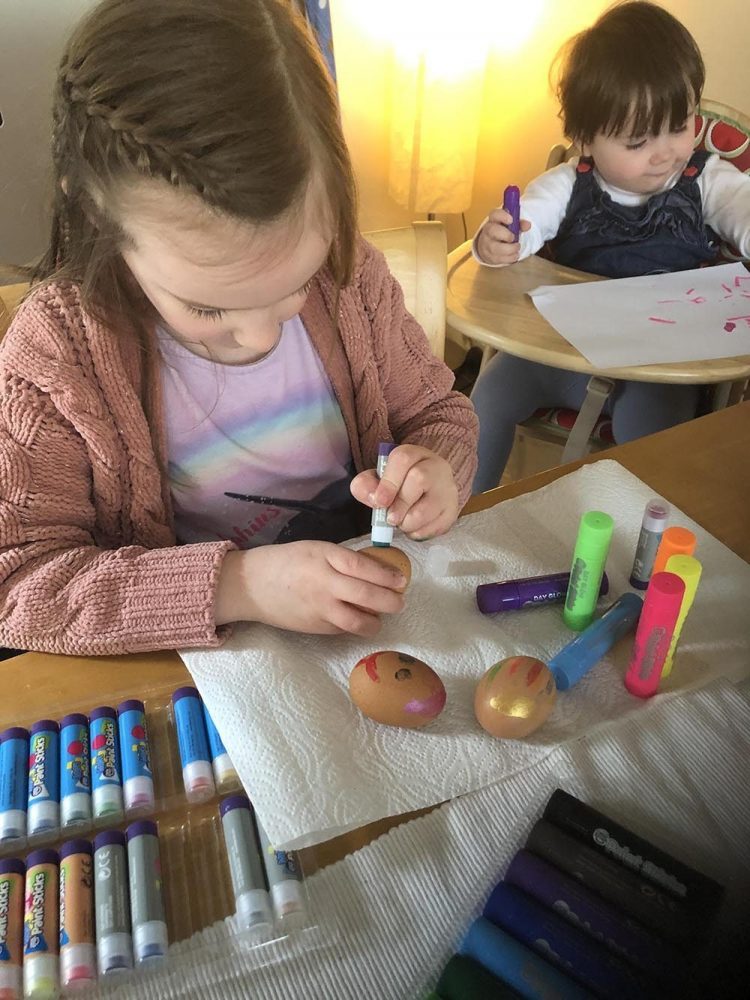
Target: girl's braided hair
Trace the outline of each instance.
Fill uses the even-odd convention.
[[[117,218],[117,195],[131,183],[149,177],[182,191],[197,194],[210,212],[261,225],[300,211],[312,174],[320,176],[335,233],[328,264],[340,288],[351,276],[356,236],[356,193],[351,165],[342,134],[335,91],[316,45],[289,0],[103,0],[76,29],[61,60],[54,97],[52,146],[55,187],[50,245],[35,271],[35,279],[67,278],[80,284],[84,306],[111,315],[113,310],[141,335],[147,305],[119,254],[126,238]]]

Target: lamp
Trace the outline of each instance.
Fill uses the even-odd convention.
[[[450,39],[444,34],[432,30],[412,33],[403,32],[393,45],[391,75],[390,152],[388,168],[388,191],[397,203],[414,213],[462,213],[470,207],[481,118],[485,66],[488,53],[488,39],[466,45],[466,33]]]

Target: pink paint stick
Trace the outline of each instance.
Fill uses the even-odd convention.
[[[647,589],[634,642],[633,654],[624,680],[627,690],[636,697],[647,698],[653,696],[657,691],[684,595],[685,583],[678,575],[667,572],[657,572],[652,576]]]

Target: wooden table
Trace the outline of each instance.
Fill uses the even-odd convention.
[[[538,488],[583,465],[605,458],[616,460],[681,509],[744,559],[750,560],[750,402],[735,405],[702,418],[491,491],[471,499],[465,512],[477,511]],[[22,723],[45,714],[43,706],[70,703],[72,690],[82,693],[87,704],[110,703],[115,693],[139,697],[155,683],[166,693],[191,680],[176,652],[103,658],[75,657],[28,653],[0,663],[1,717]],[[363,846],[393,826],[420,813],[379,820],[302,853],[306,870],[333,862]],[[173,940],[187,936],[197,926],[189,921],[185,900],[175,900],[170,907]],[[179,793],[179,770],[173,748],[172,759],[160,776],[162,794]],[[229,911],[232,895],[225,885],[202,919],[217,919]],[[165,722],[157,712],[156,741],[166,741]],[[173,813],[167,817],[179,845],[180,818]],[[199,821],[208,810],[216,810],[216,802],[193,809]],[[208,864],[205,843],[199,864]]]
[[[478,264],[471,255],[471,242],[465,242],[448,256],[447,322],[449,326],[476,342],[495,350],[562,369],[634,381],[693,384],[726,383],[727,391],[722,394],[721,406],[726,404],[729,384],[745,381],[750,375],[750,356],[702,361],[597,369],[574,347],[553,328],[535,307],[528,293],[539,285],[570,284],[602,279],[596,276],[559,265],[535,255],[505,268],[490,268]]]

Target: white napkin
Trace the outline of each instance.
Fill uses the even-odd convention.
[[[419,544],[399,536],[396,543],[408,553],[414,568],[405,611],[388,619],[375,639],[306,636],[257,625],[241,626],[223,649],[188,651],[181,654],[218,726],[240,776],[273,843],[301,848],[374,820],[439,803],[533,765],[557,746],[629,713],[648,711],[650,703],[630,696],[622,682],[632,644],[626,639],[569,692],[559,694],[554,712],[542,728],[523,741],[495,740],[480,728],[473,715],[474,686],[492,664],[512,654],[527,653],[546,661],[574,636],[563,625],[559,605],[483,617],[476,608],[474,594],[478,583],[568,570],[581,514],[590,509],[604,510],[615,518],[615,532],[607,563],[611,591],[603,606],[626,590],[644,507],[654,491],[612,460],[603,460],[570,474],[541,489],[461,519],[445,539]],[[695,603],[686,622],[674,668],[656,701],[724,675],[736,680],[750,671],[750,627],[747,614],[750,566],[673,506],[670,523],[689,527],[699,537],[696,555],[705,567]],[[348,697],[348,675],[361,656],[379,649],[397,649],[425,660],[441,675],[447,689],[447,705],[441,716],[425,729],[416,731],[383,726],[363,717]],[[448,575],[430,577],[425,566],[447,561]],[[353,548],[370,543],[360,538]]]

